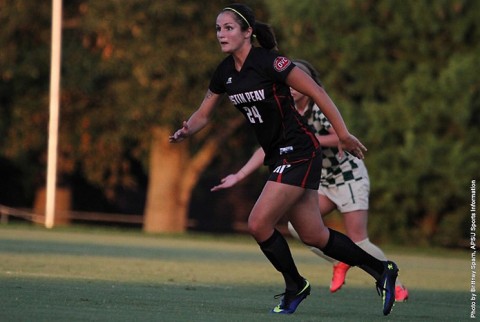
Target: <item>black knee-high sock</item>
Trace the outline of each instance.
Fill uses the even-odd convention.
[[[351,266],[358,266],[371,275],[377,280],[380,278],[384,270],[384,266],[382,262],[366,252],[357,245],[347,236],[335,230],[330,229],[330,236],[326,246],[322,250],[326,255],[343,262]]]
[[[275,229],[274,232],[270,238],[263,242],[258,243],[262,251],[273,265],[284,277],[287,291],[296,291],[303,287],[304,279],[299,273],[293,259],[288,245],[284,237]]]

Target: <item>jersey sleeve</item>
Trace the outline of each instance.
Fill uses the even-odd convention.
[[[216,94],[222,94],[226,92],[225,85],[225,83],[223,79],[223,69],[222,67],[223,63],[216,68],[216,69],[210,81],[209,88],[210,91]]]
[[[269,66],[268,72],[275,81],[285,82],[288,75],[295,66],[293,62],[290,59],[275,52],[270,51],[266,58],[267,62],[266,66]]]

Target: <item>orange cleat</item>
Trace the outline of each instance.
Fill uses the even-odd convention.
[[[345,279],[347,271],[349,270],[350,266],[342,262],[341,262],[336,265],[333,266],[333,275],[330,287],[330,291],[333,293],[339,290],[345,282]]]
[[[398,302],[403,302],[407,301],[409,296],[408,291],[404,286],[398,285],[395,288],[395,301]]]

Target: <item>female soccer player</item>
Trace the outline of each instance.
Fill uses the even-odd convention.
[[[289,314],[294,313],[300,302],[310,294],[310,283],[298,272],[286,240],[274,227],[288,211],[288,218],[304,243],[320,249],[327,255],[351,266],[358,266],[374,277],[383,300],[383,314],[389,314],[394,303],[394,291],[398,270],[396,264],[390,261],[380,261],[364,251],[343,234],[327,228],[323,223],[319,208],[317,194],[322,163],[320,145],[314,133],[295,109],[290,87],[312,98],[333,125],[343,149],[362,159],[366,149],[357,138],[350,134],[338,110],[326,92],[307,75],[287,58],[275,51],[276,41],[270,26],[256,21],[251,8],[241,4],[233,4],[221,10],[216,20],[217,37],[222,51],[228,55],[219,65],[214,73],[205,97],[199,107],[182,126],[169,137],[170,142],[176,143],[196,133],[207,125],[214,110],[225,94],[251,125],[261,146],[265,152],[264,163],[270,167],[271,174],[249,216],[248,229],[268,259],[284,278],[285,288],[280,304],[272,309],[272,313]],[[261,47],[253,46],[254,34]]]
[[[323,217],[337,209],[342,213],[347,235],[360,247],[368,253],[380,260],[386,261],[387,259],[383,251],[369,240],[367,231],[370,183],[367,170],[363,161],[347,153],[339,154],[338,145],[338,137],[328,121],[320,110],[309,97],[291,88],[297,111],[306,119],[308,124],[312,126],[322,147],[322,171],[318,193],[320,210]],[[210,190],[215,191],[232,187],[262,165],[264,156],[263,150],[260,148],[242,168],[236,173],[228,175],[222,179],[220,184]],[[333,264],[333,275],[330,289],[332,293],[340,289],[344,283],[346,274],[350,266],[325,255],[319,248],[309,247],[313,252]],[[317,71],[309,62],[302,60],[294,60],[295,65],[309,75],[318,85],[322,86]],[[408,291],[397,278],[395,290],[395,299],[398,303],[408,300]],[[292,225],[288,222],[288,229],[295,238],[300,239]]]

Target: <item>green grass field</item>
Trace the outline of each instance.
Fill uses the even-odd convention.
[[[0,229],[0,321],[187,321],[380,321],[457,321],[470,320],[471,305],[470,296],[470,252],[435,249],[418,249],[391,247],[383,247],[388,256],[397,262],[400,268],[400,277],[410,290],[410,300],[405,303],[397,303],[390,316],[384,317],[381,310],[381,300],[376,292],[373,279],[358,268],[350,269],[346,285],[338,293],[330,294],[328,288],[332,267],[295,241],[291,240],[292,251],[300,271],[312,283],[312,293],[292,316],[278,316],[270,314],[269,310],[278,303],[272,296],[283,291],[283,280],[261,253],[253,239],[248,236],[220,236],[200,234],[170,235],[148,235],[137,231],[90,228],[66,228],[47,230],[41,227],[18,225],[2,225]]]

